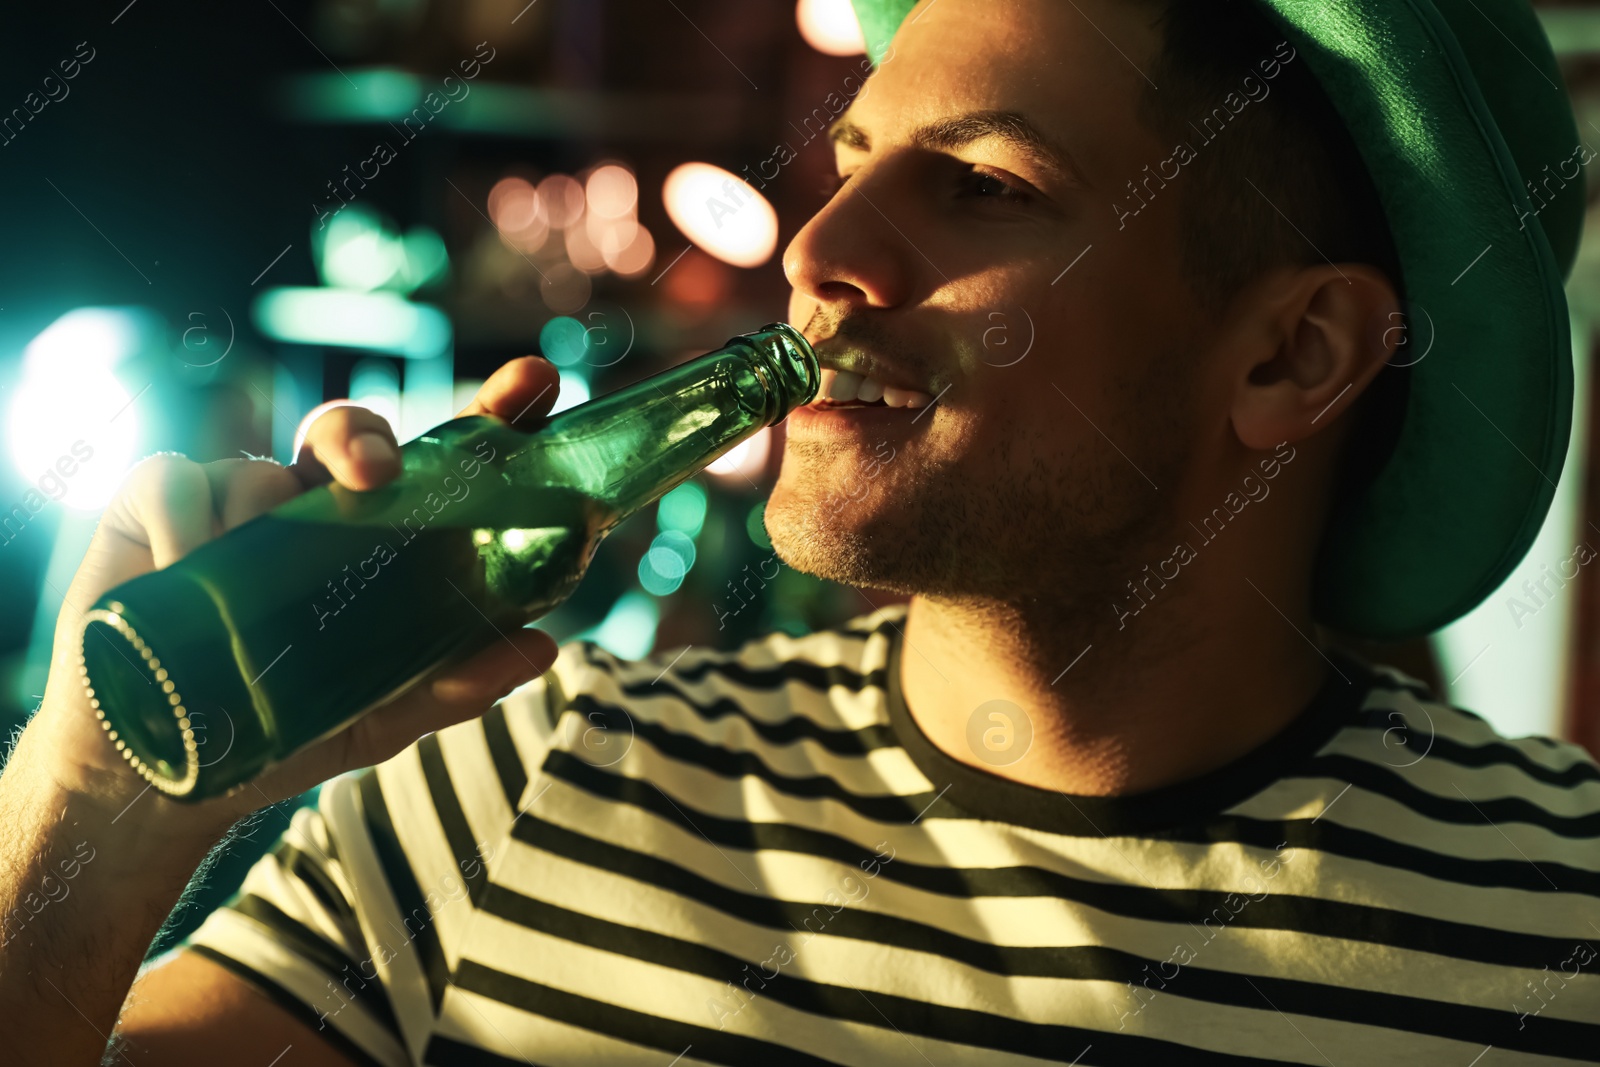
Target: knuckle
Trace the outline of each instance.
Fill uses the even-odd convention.
[[[314,447],[318,443],[345,432],[348,427],[350,419],[350,408],[346,406],[337,406],[329,409],[320,414],[312,423],[307,431],[304,444],[308,448]]]
[[[137,495],[151,497],[159,501],[168,501],[182,498],[193,493],[199,483],[204,483],[204,472],[198,463],[177,452],[158,452],[143,459],[133,467],[124,483],[128,490]]]
[[[253,481],[275,476],[285,469],[273,459],[250,457],[252,458],[230,458],[205,464],[204,468],[209,475],[213,475],[226,482],[245,481]]]
[[[221,460],[204,465],[211,483],[218,510],[225,522],[236,523],[278,504],[304,490],[293,473],[273,460],[253,457]]]
[[[385,419],[366,408],[356,405],[341,405],[329,409],[316,419],[308,431],[306,441],[307,445],[314,447],[344,440],[364,430],[386,430],[388,425]]]

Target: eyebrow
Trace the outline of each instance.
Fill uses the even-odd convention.
[[[988,138],[998,138],[1059,175],[1066,181],[1085,187],[1089,184],[1069,153],[1056,144],[1023,115],[1015,111],[984,110],[936,121],[917,128],[910,136],[910,142],[921,149],[954,150]],[[848,110],[828,127],[828,138],[835,144],[861,151],[870,151],[870,139],[865,130],[850,121]]]

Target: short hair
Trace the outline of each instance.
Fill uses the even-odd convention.
[[[1267,18],[1260,0],[1142,0],[1157,7],[1162,43],[1139,104],[1140,121],[1166,141],[1189,144],[1196,153],[1178,176],[1181,269],[1203,308],[1215,315],[1248,283],[1272,267],[1360,261],[1380,269],[1403,298],[1403,279],[1389,226],[1373,181],[1345,124],[1300,54],[1278,64],[1277,76],[1266,80],[1261,63],[1272,60],[1285,34]],[[1387,461],[1399,434],[1409,390],[1409,367],[1390,362],[1359,397],[1334,492],[1339,499],[1358,495]],[[1245,79],[1252,77],[1269,90],[1262,99],[1250,99],[1233,120],[1205,141],[1195,129],[1216,108],[1230,116],[1223,102],[1231,92],[1243,100]]]

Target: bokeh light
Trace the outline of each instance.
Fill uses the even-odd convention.
[[[552,228],[563,229],[572,225],[581,219],[585,208],[585,198],[584,187],[570,176],[562,174],[552,174],[543,179],[537,187],[538,196],[546,219]]]
[[[526,179],[516,176],[509,176],[496,183],[490,192],[488,200],[488,213],[504,241],[512,248],[525,253],[536,251],[546,240],[550,226],[543,207],[543,201],[534,186]]]
[[[623,278],[634,278],[642,276],[648,272],[655,262],[655,240],[645,226],[639,224],[634,230],[630,240],[620,247],[613,247],[603,240],[601,250],[606,266]]]
[[[642,556],[638,568],[638,576],[642,587],[653,595],[666,596],[676,591],[695,562],[696,554],[693,540],[685,533],[675,530],[664,530],[655,537],[646,553]]]
[[[671,553],[678,558],[685,574],[692,568],[697,557],[694,540],[687,533],[677,530],[663,530],[656,535],[651,544],[651,552],[659,551]]]
[[[588,401],[591,396],[590,384],[583,375],[572,370],[567,370],[560,373],[559,395],[550,412],[552,415]]]
[[[590,234],[589,229],[586,225],[571,225],[564,230],[564,240],[567,257],[573,267],[586,274],[594,274],[605,270],[605,260],[601,251]]]
[[[737,445],[705,468],[709,473],[731,479],[743,481],[752,481],[764,473],[770,450],[771,440],[770,427],[764,427],[749,438]]]
[[[589,213],[584,218],[584,229],[591,242],[602,251],[609,242],[618,248],[626,246],[640,227],[636,219],[631,215],[616,217],[610,217]]]
[[[658,280],[668,300],[675,306],[686,312],[705,314],[725,305],[732,295],[735,283],[735,275],[728,265],[690,245],[687,250],[675,256],[668,268],[664,269]],[[698,352],[684,352],[684,358],[692,358]]]
[[[658,503],[657,516],[658,529],[678,531],[692,538],[698,536],[704,525],[708,508],[708,497],[705,489],[696,482],[690,481],[682,484],[663,496]]]
[[[510,176],[500,180],[492,187],[488,197],[488,213],[495,226],[504,231],[515,231],[525,229],[541,216],[539,195],[534,186],[523,177]]]
[[[314,249],[323,279],[330,286],[366,292],[377,290],[404,275],[406,268],[406,249],[403,242],[373,209],[362,204],[350,204],[313,235]]]
[[[442,237],[434,230],[425,226],[414,226],[403,237],[404,265],[400,279],[401,287],[407,291],[416,290],[442,278],[449,269],[449,258],[447,249]]]
[[[596,168],[584,183],[588,209],[592,214],[607,218],[621,218],[630,216],[634,213],[638,196],[637,182],[631,171],[621,165],[609,164]]]
[[[360,361],[351,369],[349,396],[352,403],[377,413],[396,428],[400,420],[400,383],[398,370],[391,359],[369,358]]]
[[[10,408],[8,443],[16,468],[42,500],[55,500],[70,508],[95,511],[109,502],[131,463],[139,438],[140,420],[132,394],[112,372],[118,363],[135,354],[140,345],[141,312],[112,308],[83,308],[66,313],[34,338],[23,351],[23,377]],[[36,512],[31,494],[15,506]]]
[[[451,345],[453,332],[449,318],[437,307],[411,301],[394,292],[363,292],[317,287],[280,287],[263,292],[251,306],[252,319],[259,330],[270,339],[295,343],[342,346],[394,353],[414,358],[432,358]]]
[[[799,0],[796,10],[796,20],[802,36],[807,43],[824,54],[842,56],[863,54],[866,50],[864,37],[851,0]]]
[[[763,549],[772,549],[772,544],[764,526],[764,515],[765,501],[760,501],[754,505],[746,515],[745,526],[746,532],[752,542]]]
[[[652,548],[641,557],[638,567],[638,580],[645,591],[655,596],[667,596],[677,591],[681,586],[686,573],[679,557],[667,550]]]
[[[670,219],[691,241],[712,255],[737,267],[758,267],[769,260],[777,247],[778,221],[774,208],[760,193],[736,175],[710,164],[697,162],[681,164],[666,177],[662,192]]]
[[[574,636],[573,640],[590,640],[621,659],[639,659],[648,654],[653,646],[659,621],[659,607],[652,596],[636,591],[624,594],[616,600],[601,623],[589,630]]]
[[[558,316],[548,321],[541,329],[539,337],[539,351],[547,360],[559,367],[566,367],[581,363],[588,353],[589,344],[587,331],[583,323],[569,316]]]

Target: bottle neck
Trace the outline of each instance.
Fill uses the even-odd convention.
[[[821,377],[817,361],[808,344],[791,326],[779,324],[733,339],[723,348],[552,417],[534,437],[525,461],[540,463],[548,477],[559,471],[559,480],[604,505],[614,524],[643,507],[765,427],[776,424],[815,395]],[[512,464],[523,457],[507,457]]]

